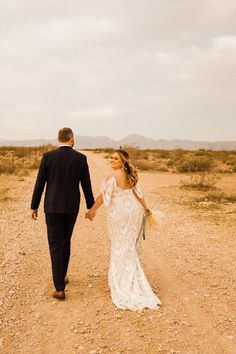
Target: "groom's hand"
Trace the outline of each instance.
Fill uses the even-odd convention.
[[[95,213],[90,210],[89,210],[85,213],[85,217],[87,220],[87,218],[91,221],[92,221],[95,215]]]
[[[31,210],[31,217],[33,220],[37,220],[38,214],[38,210]]]
[[[88,210],[85,214],[85,219],[89,219],[91,222],[92,220],[89,212]]]

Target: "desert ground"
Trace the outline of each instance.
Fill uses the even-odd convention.
[[[235,290],[236,266],[235,248],[236,244],[236,204],[229,202],[221,204],[205,201],[199,203],[195,200],[204,192],[179,189],[181,175],[164,172],[140,172],[140,184],[151,207],[155,206],[166,214],[161,230],[157,233],[148,234],[143,244],[142,263],[146,276],[162,303],[158,311],[145,309],[142,313],[119,310],[112,304],[107,280],[110,252],[110,243],[106,228],[106,220],[104,207],[100,210],[92,223],[84,219],[85,205],[83,197],[80,213],[73,233],[71,261],[69,271],[70,282],[67,287],[66,302],[55,301],[51,296],[53,289],[49,255],[42,203],[37,221],[31,221],[29,207],[36,174],[35,170],[25,177],[0,175],[0,185],[5,194],[0,200],[1,239],[0,256],[1,265],[0,282],[0,352],[4,354],[24,353],[29,354],[40,353],[45,354],[108,353],[213,354],[236,354],[236,294]],[[87,152],[94,194],[98,194],[103,179],[109,168],[103,155]],[[218,183],[223,191],[236,193],[236,173],[224,175]]]

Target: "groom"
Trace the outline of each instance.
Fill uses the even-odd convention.
[[[74,136],[71,128],[61,128],[58,133],[58,137],[59,147],[55,150],[45,153],[42,158],[37,177],[31,202],[32,218],[36,221],[38,214],[38,209],[43,191],[46,183],[46,189],[44,203],[44,208],[52,267],[53,280],[56,291],[51,295],[55,298],[61,300],[65,299],[65,286],[68,281],[67,272],[70,255],[70,243],[73,230],[79,210],[80,202],[80,191],[79,187],[80,183],[85,197],[87,209],[90,209],[94,203],[94,199],[91,184],[89,170],[86,156],[74,150]]]

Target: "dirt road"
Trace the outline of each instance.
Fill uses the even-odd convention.
[[[98,212],[93,224],[84,219],[85,205],[83,200],[73,236],[71,261],[69,272],[70,281],[65,302],[54,301],[50,295],[53,290],[44,216],[41,205],[38,221],[34,222],[29,219],[29,206],[36,173],[32,174],[21,181],[16,177],[0,177],[1,183],[10,187],[9,194],[10,199],[1,203],[0,208],[1,227],[0,322],[0,352],[6,354],[24,353],[28,354],[41,353],[49,354],[102,353],[219,354],[236,354],[235,316],[236,312],[235,283],[235,209],[213,210],[195,210],[188,207],[184,201],[187,193],[178,188],[178,176],[161,173],[140,173],[140,184],[148,200],[166,214],[162,231],[157,235],[148,236],[143,245],[142,264],[148,279],[163,304],[157,311],[145,310],[141,313],[117,310],[111,301],[107,281],[110,246],[106,230],[105,208]],[[95,195],[97,195],[104,175],[108,169],[105,159],[101,156],[89,153],[88,157]]]

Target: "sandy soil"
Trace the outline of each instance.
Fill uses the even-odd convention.
[[[150,283],[162,302],[162,306],[157,311],[145,310],[141,313],[117,310],[111,301],[107,281],[110,247],[106,229],[105,211],[103,207],[92,224],[84,218],[85,205],[83,201],[73,236],[72,254],[69,272],[70,282],[67,288],[67,300],[63,302],[54,301],[50,296],[53,289],[49,256],[43,212],[41,207],[38,221],[34,222],[29,217],[29,206],[36,172],[22,180],[16,177],[0,177],[1,186],[11,187],[7,195],[12,199],[0,203],[1,237],[0,258],[1,262],[0,285],[0,353],[34,353],[68,354],[81,353],[100,353],[221,354],[231,354],[236,352],[235,316],[236,312],[235,273],[236,264],[235,251],[235,229],[236,213],[235,204],[228,204],[219,209],[209,208],[191,208],[191,201],[199,192],[184,191],[178,188],[180,176],[163,173],[140,173],[140,183],[147,199],[166,214],[165,222],[162,230],[159,234],[147,236],[143,244],[144,252],[142,258],[143,267]],[[108,169],[106,161],[99,155],[94,155],[88,154],[95,195],[97,195],[103,178]],[[229,176],[226,181],[227,191],[230,185],[228,178],[235,183],[235,177]]]

